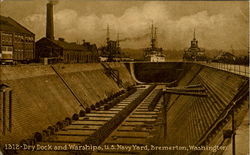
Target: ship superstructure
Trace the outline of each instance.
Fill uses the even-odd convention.
[[[120,61],[120,60],[122,57],[121,50],[119,42],[119,33],[117,36],[117,40],[111,40],[110,37],[110,32],[109,25],[107,25],[107,32],[106,45],[99,48],[100,52],[101,52],[100,57],[100,61]]]
[[[157,45],[157,29],[152,23],[151,32],[151,47],[145,49],[144,52],[144,58],[146,61],[155,62],[164,62],[166,61],[166,57],[163,53],[163,49],[162,48],[158,48]]]
[[[204,49],[199,47],[198,44],[198,40],[196,38],[195,34],[195,30],[194,28],[193,39],[192,41],[191,39],[191,44],[189,48],[184,50],[184,54],[183,58],[184,60],[193,61],[201,61],[206,60],[205,51]]]

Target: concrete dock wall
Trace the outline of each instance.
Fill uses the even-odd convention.
[[[151,80],[157,82],[166,82],[171,81],[172,76],[178,77],[180,74],[181,76],[176,85],[180,87],[191,85],[200,85],[207,95],[206,97],[201,97],[193,95],[189,96],[185,95],[181,95],[171,94],[168,104],[168,111],[166,115],[167,121],[166,129],[167,131],[167,145],[178,146],[186,146],[204,143],[211,146],[218,145],[224,145],[225,138],[224,137],[224,131],[231,129],[231,123],[232,113],[230,109],[231,108],[236,111],[235,114],[235,123],[236,128],[240,125],[248,109],[248,99],[245,95],[246,91],[241,91],[241,88],[246,87],[249,78],[221,70],[193,63],[176,63],[157,63],[153,64],[147,63],[142,63],[134,64],[136,78],[142,81],[148,81],[142,77],[151,77]],[[188,153],[185,151],[175,151],[177,152],[170,151],[165,154],[183,154]],[[238,101],[236,97],[242,97],[242,99]],[[209,155],[209,151],[203,153]],[[232,104],[237,101],[235,106]],[[163,138],[163,132],[161,136]]]
[[[1,66],[0,70],[1,84],[5,84],[13,90],[11,120],[12,118],[12,130],[2,134],[0,144],[9,143],[18,143],[23,139],[28,139],[34,132],[40,132],[49,126],[54,125],[59,121],[63,120],[67,117],[71,118],[74,113],[78,113],[82,108],[80,104],[89,106],[124,88],[119,86],[107,73],[102,65],[97,63],[91,64],[57,64],[52,66],[32,65],[8,66]],[[201,97],[178,95],[171,95],[168,114],[168,142],[171,144],[181,145],[194,144],[199,140],[220,116],[237,93],[242,84],[248,79],[244,77],[227,72],[196,64],[180,63],[172,63],[168,65],[167,63],[151,64],[135,64],[135,75],[140,76],[140,80],[146,82],[151,76],[152,81],[163,82],[173,81],[173,76],[177,78],[182,75],[177,84],[180,86],[201,84],[206,90],[208,97],[200,98]],[[135,84],[125,64],[119,63],[109,63],[110,67],[118,71],[120,79],[125,87],[131,85]],[[148,79],[144,81],[143,76]],[[185,136],[186,141],[182,141]]]
[[[207,97],[186,96],[182,95],[171,95],[171,97],[169,105],[169,109],[167,114],[168,130],[167,138],[168,140],[167,144],[185,146],[193,145],[197,145],[198,142],[202,142],[204,136],[207,136],[206,140],[206,144],[210,146],[219,145],[224,141],[223,135],[223,131],[230,129],[231,125],[230,119],[231,117],[231,113],[227,114],[228,108],[232,106],[232,102],[234,98],[238,93],[243,84],[248,80],[246,77],[241,76],[209,67],[197,65],[193,65],[188,73],[187,72],[179,82],[179,86],[194,85],[201,84],[206,91]],[[238,111],[235,115],[235,119],[237,123],[237,127],[243,120],[238,116],[246,114],[247,108],[242,100],[235,106]],[[205,153],[209,154],[209,150]],[[210,143],[213,141],[213,144]]]
[[[83,103],[89,106],[106,97],[124,88],[119,88],[115,81],[107,76],[103,67],[99,64],[92,64],[59,64],[51,66],[31,65],[9,66],[1,66],[0,71],[1,83],[10,87],[13,91],[13,98],[12,102],[13,108],[11,117],[12,121],[12,131],[5,134],[1,143],[19,143],[21,139],[26,139],[33,135],[31,133],[39,132],[56,123],[63,120],[67,117],[71,118],[74,113],[78,113],[82,109],[76,97]],[[121,79],[127,85],[132,85],[134,83],[128,72],[123,64],[113,63],[112,66],[119,70]],[[74,96],[70,90],[70,89],[74,92]]]

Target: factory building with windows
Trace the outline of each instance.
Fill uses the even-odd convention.
[[[59,38],[58,40],[50,39],[46,37],[43,38],[36,42],[36,50],[37,56],[42,62],[42,59],[48,58],[52,62],[75,63],[81,63],[96,62],[98,61],[98,57],[97,48],[95,44],[92,44],[84,42],[83,44],[79,44],[66,42],[63,38]]]
[[[67,42],[62,38],[58,38],[58,40],[57,41],[54,37],[54,33],[53,14],[53,3],[49,2],[47,5],[47,9],[46,28],[46,37],[41,38],[41,39],[36,42],[36,58],[38,61],[49,60],[49,63],[57,62],[70,63],[80,63],[97,62],[98,60],[98,52],[97,48],[95,44],[91,44],[88,42],[83,41],[83,43],[81,44]]]
[[[33,60],[34,58],[35,41],[35,37],[34,33],[33,33],[10,17],[0,16],[0,61],[5,63],[22,62],[28,62]]]

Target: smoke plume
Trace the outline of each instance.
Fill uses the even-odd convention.
[[[148,33],[146,34],[141,36],[135,37],[128,37],[121,39],[119,39],[120,42],[127,41],[139,41],[144,40],[150,37],[150,33]]]
[[[54,5],[58,4],[59,0],[48,0],[48,3],[50,3]]]
[[[171,9],[167,2],[161,1],[162,2],[155,1],[153,2],[146,2],[140,6],[133,6],[127,9],[119,16],[110,13],[99,15],[95,14],[95,9],[91,13],[85,14],[85,10],[78,11],[71,9],[64,9],[58,10],[56,9],[61,3],[54,7],[55,11],[54,17],[55,29],[55,38],[62,37],[69,41],[86,40],[95,43],[99,46],[105,44],[106,34],[106,25],[109,24],[111,29],[110,32],[110,37],[112,40],[116,40],[116,35],[119,30],[121,41],[121,48],[141,48],[149,46],[150,42],[150,27],[153,20],[155,26],[158,27],[158,46],[162,47],[165,49],[183,49],[190,46],[190,41],[193,37],[193,30],[196,29],[196,37],[199,42],[199,46],[203,48],[214,49],[231,49],[232,45],[235,49],[245,48],[248,43],[248,24],[245,17],[242,17],[242,12],[241,8],[235,8],[232,10],[221,12],[209,13],[209,10],[206,10],[195,12],[176,18],[175,17],[176,12],[181,10]],[[45,15],[41,14],[33,14],[24,18],[22,22],[27,27],[36,34],[37,40],[44,36],[45,32],[40,30],[45,30]],[[55,0],[49,1],[55,3]]]

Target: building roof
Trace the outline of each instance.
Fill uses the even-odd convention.
[[[32,35],[34,35],[34,33],[33,33],[23,26],[17,22],[13,19],[9,17],[5,17],[0,15],[0,31],[14,32],[18,33],[22,33]]]
[[[75,50],[84,51],[88,51],[87,48],[82,45],[81,45],[74,43],[69,43],[65,41],[56,40],[52,40],[53,42],[64,49],[69,50]]]
[[[236,56],[231,53],[227,52],[223,52],[221,53],[216,57],[234,57]]]
[[[40,44],[43,45],[45,41],[46,42],[50,42],[59,47],[64,49],[65,50],[71,50],[80,51],[84,51],[88,52],[89,51],[88,48],[83,45],[81,45],[74,43],[70,43],[65,41],[59,40],[55,40],[44,37],[44,38],[41,39],[36,42],[36,44]]]

